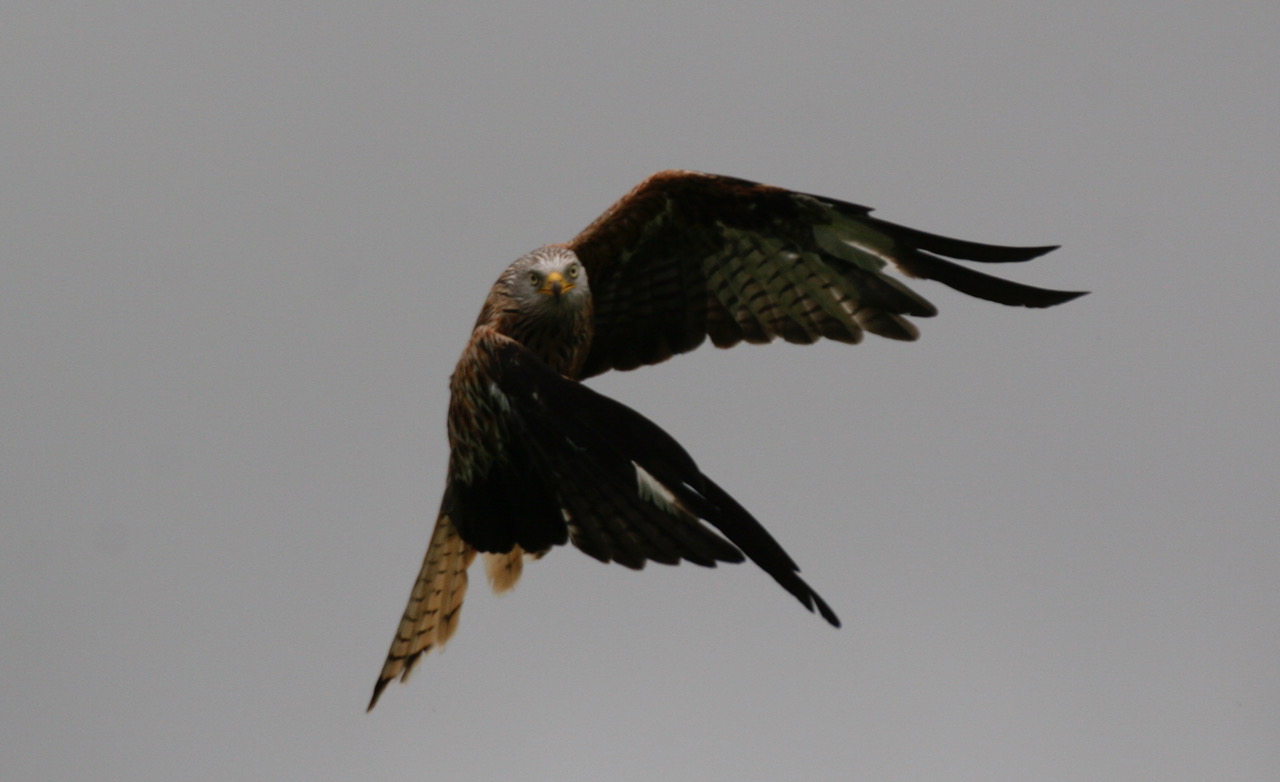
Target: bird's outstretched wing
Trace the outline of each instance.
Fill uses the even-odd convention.
[[[367,708],[371,710],[390,681],[398,677],[405,682],[422,655],[446,642],[456,629],[462,602],[468,585],[467,569],[476,555],[475,549],[462,540],[451,520],[448,510],[451,499],[447,491],[421,568]]]
[[[504,551],[515,544],[534,552],[568,539],[580,550],[598,559],[639,569],[648,560],[671,564],[684,560],[707,566],[750,558],[804,605],[838,627],[839,621],[829,607],[799,576],[797,565],[757,520],[701,472],[689,454],[660,427],[629,408],[555,372],[521,344],[498,335],[487,336],[474,354],[485,362],[486,393],[501,396],[503,442],[492,444],[494,457],[486,474],[451,482],[453,516],[462,535],[480,550]],[[546,513],[537,521],[492,505],[493,496],[520,496],[524,508],[553,508],[559,528]]]
[[[992,263],[1027,261],[1055,247],[1010,247],[955,240],[872,218],[867,207],[729,177],[686,171],[665,171],[651,176],[600,216],[568,245],[583,262],[592,288],[595,311],[595,334],[581,377],[656,363],[699,346],[708,335],[716,346],[727,347],[742,341],[761,343],[778,338],[805,345],[823,337],[850,343],[859,341],[864,330],[895,339],[915,339],[917,329],[902,316],[932,316],[935,307],[884,272],[889,265],[906,276],[935,280],[969,295],[1008,305],[1048,307],[1084,294],[1023,285],[972,270],[946,258]]]

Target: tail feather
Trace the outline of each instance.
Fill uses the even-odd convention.
[[[372,710],[386,686],[396,677],[405,682],[422,655],[448,641],[456,629],[462,603],[468,583],[467,568],[475,558],[476,550],[461,539],[447,512],[442,511],[438,519],[420,571],[381,672],[375,685],[367,710]]]

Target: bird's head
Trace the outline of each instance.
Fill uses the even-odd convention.
[[[571,313],[580,310],[591,300],[585,269],[574,252],[564,245],[548,245],[523,256],[510,266],[505,275],[509,294],[523,312],[534,314]]]

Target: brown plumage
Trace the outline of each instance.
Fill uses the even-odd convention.
[[[945,258],[992,263],[1027,261],[1055,248],[987,245],[941,237],[879,220],[866,207],[728,177],[667,170],[649,177],[567,244],[541,247],[507,267],[491,290],[451,379],[448,431],[451,451],[445,495],[426,557],[368,708],[393,678],[406,679],[422,655],[447,641],[456,627],[470,563],[480,550],[495,592],[509,590],[520,576],[523,560],[569,541],[590,556],[639,569],[648,560],[671,564],[684,560],[707,566],[750,558],[803,604],[838,627],[836,615],[798,575],[798,567],[759,522],[704,474],[679,444],[649,420],[577,382],[610,369],[633,369],[694,349],[708,337],[718,347],[783,340],[805,344],[824,338],[856,344],[865,332],[911,341],[918,333],[905,316],[929,317],[936,313],[932,305],[885,272],[889,265],[908,277],[931,279],[976,297],[1010,305],[1046,308],[1084,294],[1026,286],[974,271]]]

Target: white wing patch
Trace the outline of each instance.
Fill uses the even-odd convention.
[[[669,512],[687,514],[687,511],[670,490],[634,461],[631,461],[636,474],[638,496]]]
[[[495,401],[503,414],[510,414],[511,410],[510,403],[505,394],[496,383],[491,381],[487,385],[486,389],[491,399]]]
[[[876,272],[893,263],[892,259],[885,249],[872,243],[867,239],[883,237],[859,237],[852,231],[842,231],[836,226],[818,225],[813,228],[814,239],[821,248],[835,256],[855,264],[866,270]]]

